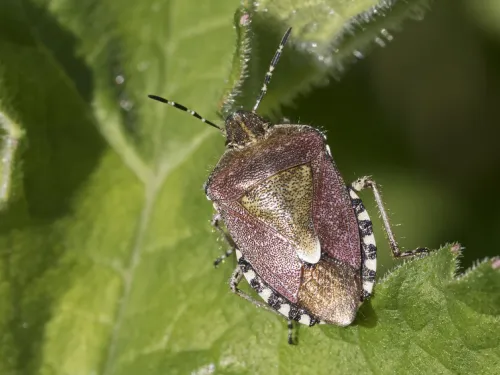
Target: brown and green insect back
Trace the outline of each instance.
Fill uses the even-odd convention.
[[[231,248],[215,261],[215,266],[235,251],[238,263],[230,281],[230,288],[236,294],[258,306],[277,312],[288,320],[288,342],[293,343],[292,320],[310,326],[320,323],[348,326],[354,321],[359,305],[372,294],[376,272],[376,244],[369,216],[356,192],[368,188],[372,189],[395,257],[405,257],[427,252],[425,248],[401,253],[393,235],[385,209],[375,182],[367,177],[359,179],[350,185],[345,184],[334,162],[324,133],[310,126],[293,124],[273,124],[256,114],[260,102],[264,96],[276,65],[291,31],[287,29],[272,60],[260,94],[252,111],[237,110],[227,118],[223,129],[183,106],[157,96],[150,97],[183,110],[220,130],[226,136],[226,150],[205,185],[205,192],[217,212],[211,222],[222,234]],[[243,276],[264,301],[259,301],[237,288]],[[226,230],[222,229],[221,222],[225,224]]]

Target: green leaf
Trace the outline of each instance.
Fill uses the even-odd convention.
[[[224,147],[222,137],[184,113],[148,100],[146,94],[159,94],[192,107],[211,120],[231,88],[245,80],[245,66],[240,61],[250,46],[241,29],[245,6],[233,16],[238,4],[229,0],[198,2],[31,1],[4,0],[0,8],[0,126],[4,129],[1,190],[7,186],[0,226],[0,374],[198,374],[313,373],[418,372],[492,373],[498,364],[498,344],[494,334],[499,325],[499,271],[487,260],[458,280],[452,278],[457,252],[448,247],[424,259],[407,262],[376,287],[376,297],[361,308],[356,324],[348,328],[328,327],[300,328],[300,346],[287,346],[285,322],[232,296],[226,287],[232,266],[214,270],[210,263],[220,250],[208,222],[212,211],[200,188]],[[361,1],[351,3],[349,16],[374,5]],[[289,59],[298,62],[311,52],[294,50]],[[276,109],[281,100],[270,94],[266,107]],[[309,78],[305,72],[303,80],[292,85],[297,93]],[[278,80],[272,82],[278,91],[288,87]],[[235,47],[234,18],[240,35]],[[273,46],[280,37],[271,31]],[[258,68],[268,66],[268,56]]]
[[[488,31],[494,37],[498,37],[500,34],[500,5],[497,1],[493,0],[485,0],[479,1],[467,0],[464,5],[465,5],[467,10],[466,15],[474,19],[482,29]]]
[[[391,273],[378,285],[377,294],[372,303],[373,312],[367,320],[370,324],[359,328],[360,346],[371,369],[376,373],[448,373],[452,374],[467,373],[494,373],[499,363],[499,343],[496,333],[500,328],[500,299],[495,291],[500,285],[500,271],[493,267],[495,261],[485,261],[459,278],[455,279],[456,265],[456,258],[459,254],[460,245],[453,245],[444,248],[423,259],[406,263]],[[368,308],[361,309],[362,315]]]
[[[246,21],[238,23],[242,40],[246,40],[246,49],[253,52],[248,66],[244,62],[243,72],[247,73],[247,79],[242,82],[235,105],[228,105],[225,109],[226,113],[239,106],[250,109],[255,100],[255,93],[261,88],[261,80],[254,77],[263,77],[267,70],[269,58],[276,49],[276,42],[288,27],[293,28],[290,44],[293,48],[295,53],[285,53],[281,56],[279,73],[273,75],[273,90],[270,90],[259,109],[261,113],[277,113],[279,109],[276,104],[289,104],[298,94],[308,91],[312,85],[326,84],[331,77],[338,77],[346,70],[347,66],[364,57],[373,46],[385,47],[394,39],[393,32],[399,30],[402,23],[408,19],[421,19],[431,0],[360,0],[354,1],[332,0],[288,0],[284,1],[262,0],[257,2],[242,1],[242,13],[248,15],[248,19],[240,18]]]
[[[0,128],[4,132],[1,152],[0,173],[1,178],[0,189],[0,210],[3,209],[8,202],[14,198],[11,195],[13,189],[12,187],[17,181],[17,171],[14,171],[16,165],[20,163],[19,156],[19,144],[20,140],[23,136],[23,132],[18,125],[14,123],[4,114],[0,112]]]

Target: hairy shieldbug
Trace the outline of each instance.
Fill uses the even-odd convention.
[[[259,96],[252,111],[237,110],[225,119],[225,129],[201,117],[198,113],[172,101],[153,95],[149,97],[185,111],[221,131],[226,138],[226,150],[205,185],[205,192],[217,212],[211,224],[222,233],[231,248],[215,261],[215,266],[235,251],[238,263],[230,280],[230,288],[234,293],[258,306],[275,312],[288,319],[288,342],[293,343],[292,320],[310,326],[321,323],[345,326],[351,324],[361,303],[372,294],[376,271],[376,245],[369,216],[356,192],[368,188],[372,189],[394,257],[406,257],[427,252],[426,247],[402,253],[395,239],[376,183],[368,177],[361,178],[349,185],[345,184],[336,167],[324,134],[311,126],[291,124],[272,124],[255,113],[264,96],[276,65],[291,31],[290,27],[284,35],[272,60]],[[237,288],[243,276],[265,302],[260,302]],[[227,231],[219,225],[223,220]]]

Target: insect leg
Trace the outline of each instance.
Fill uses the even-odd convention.
[[[233,253],[235,249],[233,248],[229,248],[226,252],[222,254],[218,257],[215,259],[213,263],[214,267],[218,267],[220,264],[224,262],[224,260],[233,254]]]
[[[257,307],[271,312],[279,316],[281,318],[285,318],[278,311],[274,310],[267,305],[261,302],[256,300],[252,297],[246,293],[237,288],[243,277],[243,272],[239,266],[237,266],[231,276],[229,283],[230,288],[232,292],[242,298],[251,303]],[[288,319],[288,344],[294,344],[293,335],[293,324],[292,320]]]
[[[220,215],[217,213],[212,217],[211,225],[221,234],[225,241],[230,247],[225,253],[216,258],[213,263],[215,268],[216,267],[232,254],[236,250],[236,245],[232,239],[220,225],[222,220]]]
[[[369,188],[373,191],[375,201],[379,210],[392,252],[394,258],[409,257],[429,252],[429,249],[425,248],[418,248],[414,250],[402,252],[398,244],[392,231],[390,223],[378,188],[376,183],[369,177],[362,177],[353,182],[351,186],[354,190],[359,191],[364,189]]]
[[[291,345],[295,345],[296,343],[296,341],[294,339],[294,325],[293,320],[291,320],[289,319],[287,324],[288,330],[288,344]]]
[[[236,247],[234,242],[230,236],[224,230],[221,226],[222,219],[220,215],[221,214],[216,213],[213,217],[211,221],[211,225],[221,234],[228,245],[232,247]]]
[[[239,266],[237,266],[231,276],[229,283],[230,288],[232,292],[251,303],[256,306],[272,312],[280,316],[282,316],[279,313],[269,307],[265,304],[261,302],[256,300],[252,297],[246,293],[237,288],[243,277],[243,272]]]

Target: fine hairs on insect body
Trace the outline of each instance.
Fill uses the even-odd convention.
[[[372,190],[394,258],[408,257],[428,253],[425,247],[402,253],[394,236],[377,184],[369,177],[360,178],[349,185],[345,184],[335,164],[324,133],[314,127],[298,124],[273,124],[255,113],[266,93],[271,79],[291,31],[290,27],[285,33],[272,59],[259,95],[252,111],[238,110],[226,117],[224,129],[182,105],[155,95],[149,97],[187,112],[203,122],[220,130],[226,139],[226,150],[203,187],[216,212],[211,222],[228,244],[229,249],[213,262],[216,266],[235,252],[237,265],[229,281],[230,290],[251,303],[284,317],[288,322],[288,343],[294,343],[293,321],[310,326],[318,324],[350,325],[355,319],[359,306],[372,295],[375,282],[377,250],[371,220],[357,192],[367,188]],[[237,287],[244,277],[262,300],[257,300]]]

